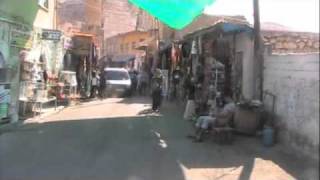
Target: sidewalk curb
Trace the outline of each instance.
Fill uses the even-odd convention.
[[[45,118],[51,115],[53,115],[57,113],[59,113],[63,110],[67,108],[69,106],[59,106],[61,107],[57,107],[57,109],[52,111],[47,112],[40,115],[34,116],[34,117],[23,120],[19,120],[18,122],[9,122],[5,124],[1,124],[0,127],[0,135],[4,134],[5,133],[21,130],[19,129],[22,128],[29,123],[36,123],[41,121],[41,119]]]
[[[29,118],[23,121],[24,122],[28,123],[32,123],[39,122],[39,120],[41,121],[42,119],[52,115],[60,113],[60,112],[69,107],[71,106],[60,106],[59,108],[58,106],[56,110],[52,110],[39,115],[35,116],[31,118]]]
[[[0,137],[3,134],[10,132],[12,132],[18,130],[23,126],[23,122],[19,121],[20,122],[9,123],[1,125],[0,126]]]

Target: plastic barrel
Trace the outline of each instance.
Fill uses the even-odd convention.
[[[263,134],[263,142],[264,146],[267,146],[268,147],[273,145],[274,143],[274,129],[270,127],[266,127],[265,129],[264,127]]]

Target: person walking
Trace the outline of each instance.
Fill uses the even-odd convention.
[[[143,71],[139,73],[138,78],[138,90],[140,95],[145,95],[146,93],[147,86],[148,82],[148,76],[147,72]]]
[[[187,120],[192,120],[192,118],[195,114],[196,113],[195,110],[195,88],[196,90],[195,83],[195,78],[191,75],[189,75],[186,80],[184,84],[184,87],[187,91],[187,99],[188,99],[184,114],[184,119]]]
[[[172,74],[173,90],[172,98],[175,99],[176,99],[179,93],[178,93],[180,89],[179,88],[180,80],[182,79],[182,75],[183,76],[179,66],[177,66],[175,70],[174,70]]]
[[[105,76],[101,71],[100,76],[99,90],[99,94],[100,98],[104,99],[105,97],[106,82]]]
[[[91,98],[95,98],[96,96],[97,90],[98,86],[97,88],[98,82],[98,80],[96,72],[92,72],[91,88],[90,98],[91,96]]]
[[[152,82],[152,110],[158,112],[160,111],[160,109],[162,98],[162,85],[163,79],[162,74],[160,69],[156,69],[156,71],[153,77]]]

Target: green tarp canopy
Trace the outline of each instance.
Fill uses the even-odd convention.
[[[213,3],[216,0],[129,0],[129,2],[142,9],[146,11],[170,27],[176,29],[182,29],[192,22],[194,19],[202,13],[205,7]]]

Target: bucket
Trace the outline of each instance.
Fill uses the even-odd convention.
[[[264,146],[269,147],[273,145],[274,143],[274,129],[271,127],[265,127],[263,131],[263,142]]]
[[[8,104],[3,103],[1,104],[0,105],[0,119],[5,118],[7,117],[8,113]]]

